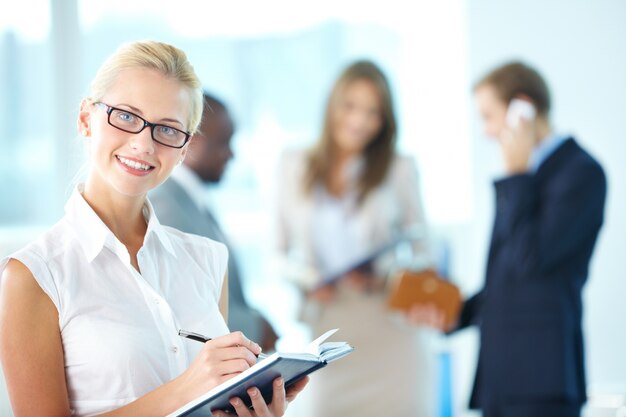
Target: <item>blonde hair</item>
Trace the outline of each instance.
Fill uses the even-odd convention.
[[[139,41],[123,45],[102,64],[90,86],[89,98],[94,101],[98,101],[102,99],[106,92],[113,84],[121,71],[131,68],[146,68],[156,70],[167,76],[174,78],[190,90],[192,99],[190,104],[188,126],[188,131],[192,134],[196,132],[200,124],[203,110],[203,99],[201,83],[187,57],[183,51],[169,44],[153,41]]]

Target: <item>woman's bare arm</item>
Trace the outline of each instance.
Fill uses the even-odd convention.
[[[58,320],[58,312],[52,301],[39,286],[28,268],[17,260],[11,260],[3,272],[0,282],[0,357],[15,417],[45,416],[50,417],[69,417],[71,413],[65,376],[63,350]],[[262,351],[257,344],[249,340],[239,331],[209,341],[189,368],[180,376],[150,392],[133,402],[116,410],[102,414],[101,417],[128,417],[142,415],[167,415],[213,387],[231,378],[256,363],[256,356]],[[261,416],[282,416],[286,404],[285,395],[288,401],[301,390],[303,386],[286,394],[283,389],[277,391],[277,404],[269,408],[264,404],[256,404]],[[225,281],[221,301],[227,300],[227,281]],[[226,303],[220,302],[221,307],[227,307]]]
[[[67,417],[71,416],[65,374],[63,350],[58,320],[58,312],[52,301],[40,287],[27,267],[17,260],[11,260],[3,271],[0,285],[0,358],[8,389],[14,415],[18,417],[44,416],[49,417]],[[174,411],[189,401],[256,363],[256,355],[262,350],[238,331],[208,342],[188,370],[178,377],[125,406],[101,416],[114,417],[145,415],[164,415]]]
[[[220,311],[223,317],[225,322],[228,323],[228,271],[225,274],[220,297],[219,304]]]
[[[57,310],[52,301],[39,286],[28,268],[18,260],[10,260],[3,272],[0,282],[0,358],[13,410],[15,417],[34,416],[64,417],[70,415],[70,411],[64,369],[64,359]]]

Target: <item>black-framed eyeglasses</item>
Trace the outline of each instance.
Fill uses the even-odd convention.
[[[154,141],[162,145],[173,148],[182,148],[188,141],[192,134],[170,126],[162,124],[158,124],[149,122],[143,118],[127,110],[114,107],[101,102],[96,102],[93,104],[104,107],[108,116],[108,122],[111,126],[128,133],[138,134],[149,126],[151,130],[151,136]]]

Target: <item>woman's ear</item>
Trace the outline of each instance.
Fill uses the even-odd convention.
[[[90,137],[91,133],[91,118],[92,104],[91,100],[87,99],[83,99],[81,102],[79,112],[77,123],[77,126],[79,134],[84,137]]]
[[[188,142],[182,149],[180,157],[178,164],[181,165],[184,160],[187,154],[189,147],[190,146],[192,141],[190,139]]]

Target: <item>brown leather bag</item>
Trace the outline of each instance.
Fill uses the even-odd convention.
[[[415,304],[433,304],[444,312],[445,316],[445,323],[448,328],[456,322],[462,305],[462,296],[458,287],[448,281],[443,279],[433,270],[414,271],[402,270],[391,280],[391,285],[387,303],[388,307],[393,310],[407,311]]]

